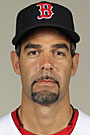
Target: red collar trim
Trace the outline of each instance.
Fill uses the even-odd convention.
[[[76,124],[78,117],[78,113],[79,115],[78,110],[75,109],[74,117],[73,118],[70,125],[64,129],[59,132],[58,132],[54,134],[51,135],[70,135],[72,132]],[[34,134],[28,131],[21,127],[19,122],[18,123],[17,114],[16,116],[17,109],[13,112],[12,113],[12,117],[15,124],[18,129],[22,135],[37,135],[35,134]],[[20,119],[19,117],[19,121],[21,122],[22,123]]]

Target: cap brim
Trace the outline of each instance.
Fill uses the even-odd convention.
[[[33,29],[41,27],[46,27],[46,26],[58,28],[65,33],[70,40],[74,43],[76,44],[76,43],[80,41],[80,37],[77,33],[72,31],[72,30],[66,28],[59,25],[51,24],[39,24],[41,25],[36,25],[31,27],[31,25],[29,29],[29,27],[23,31],[19,33],[19,34],[14,37],[12,41],[13,45],[18,45],[21,41],[23,37],[24,39],[24,37],[27,33]]]

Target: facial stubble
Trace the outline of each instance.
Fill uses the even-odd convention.
[[[55,84],[56,83],[58,87],[58,89],[57,93],[48,91],[49,90],[38,91],[40,92],[34,92],[33,88],[35,84],[36,83],[38,82],[36,81],[34,81],[31,86],[31,94],[32,100],[36,103],[40,104],[41,105],[46,105],[44,106],[49,105],[54,103],[59,99],[60,95],[60,85],[58,81],[54,80]]]

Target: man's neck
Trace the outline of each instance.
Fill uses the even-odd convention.
[[[70,122],[72,115],[73,111],[71,105],[70,107],[69,98],[69,94],[67,94],[66,97],[59,102],[57,102],[51,105],[47,106],[43,106],[36,103],[27,102],[27,104],[23,102],[22,103],[21,108],[19,110],[19,115],[21,120],[23,124],[23,127],[27,130],[33,133],[41,135],[52,134],[53,134],[60,131],[68,126],[69,121]],[[27,100],[29,99],[24,99],[27,98],[24,94],[24,97],[23,101]]]

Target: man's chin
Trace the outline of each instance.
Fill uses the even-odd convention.
[[[54,103],[58,100],[59,96],[59,91],[58,94],[46,91],[45,89],[44,91],[38,92],[33,92],[31,96],[32,96],[32,99],[34,102],[44,106],[50,105]]]

